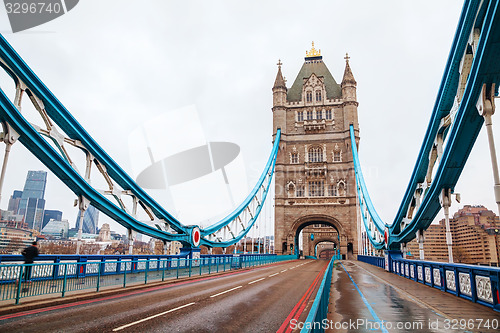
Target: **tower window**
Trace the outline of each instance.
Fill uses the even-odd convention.
[[[303,122],[304,118],[303,111],[298,111],[297,116],[297,121],[301,122],[302,120]]]
[[[323,162],[323,152],[321,148],[310,148],[308,152],[308,158],[309,162],[315,163],[319,162]]]
[[[335,196],[339,195],[337,193],[337,189],[336,185],[332,184],[330,186],[329,184],[328,191],[328,195],[331,196]]]
[[[309,184],[309,196],[312,197],[324,196],[324,182],[322,181],[310,181]]]
[[[299,162],[299,158],[298,153],[292,153],[291,156],[291,164],[298,164]]]
[[[303,185],[298,185],[296,188],[296,197],[304,197],[305,194],[304,187]]]
[[[341,162],[342,160],[342,152],[340,151],[336,152],[334,152],[333,161],[336,162]]]
[[[316,118],[319,120],[323,119],[323,113],[320,109],[320,111],[316,111]]]
[[[308,102],[312,102],[312,92],[308,91],[307,93],[306,91],[306,101]]]
[[[316,91],[316,101],[321,101],[322,96],[321,91],[317,90],[319,91]]]
[[[332,110],[326,110],[326,119],[330,120],[333,119],[332,114]]]
[[[313,120],[313,111],[307,111],[307,120]]]

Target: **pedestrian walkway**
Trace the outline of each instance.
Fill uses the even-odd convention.
[[[500,328],[500,313],[482,305],[473,303],[436,289],[388,272],[378,267],[356,261],[343,261],[336,264],[333,274],[328,319],[328,327],[327,332],[424,332],[498,332]]]

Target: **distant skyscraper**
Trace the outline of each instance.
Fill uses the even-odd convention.
[[[10,211],[14,213],[16,215],[19,209],[19,205],[23,191],[15,190],[12,195],[9,201],[8,206],[8,211]]]
[[[45,210],[44,213],[42,227],[42,229],[46,226],[51,219],[58,221],[62,221],[62,212],[57,210]]]
[[[89,206],[85,212],[83,221],[82,230],[83,233],[95,234],[97,233],[97,229],[99,216],[99,211],[94,207],[90,205]],[[76,228],[78,231],[80,224],[80,213],[78,213],[77,218],[76,224]]]
[[[47,172],[43,171],[28,171],[28,173],[19,204],[18,214],[24,215],[26,224],[28,224],[29,228],[41,231],[45,203],[44,196],[47,178]]]

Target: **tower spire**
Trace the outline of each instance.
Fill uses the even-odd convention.
[[[346,55],[344,58],[346,60],[346,64],[343,79],[341,85],[344,86],[350,84],[355,86],[357,83],[355,80],[349,64],[349,60],[350,58],[347,52]]]
[[[278,66],[278,71],[273,88],[285,88],[286,90],[286,86],[285,81],[282,75],[281,68],[282,63],[280,59],[279,59],[277,64]]]

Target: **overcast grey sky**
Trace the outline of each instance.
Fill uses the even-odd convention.
[[[272,86],[276,75],[278,58],[283,62],[282,71],[291,86],[313,41],[337,82],[341,81],[344,68],[344,54],[349,51],[350,64],[358,84],[359,120],[361,133],[360,157],[368,188],[379,214],[385,222],[391,223],[408,183],[428,123],[463,3],[457,0],[419,1],[170,1],[82,0],[72,11],[53,21],[25,32],[12,34],[4,8],[0,9],[0,31],[44,82],[94,138],[126,171],[132,173],[127,141],[129,135],[141,120],[189,105],[196,105],[208,141],[230,141],[240,145],[248,175],[248,185],[253,186],[266,162],[271,148],[272,114]],[[493,181],[486,137],[483,129],[456,189],[462,196],[462,203],[452,205],[453,212],[464,204],[482,204],[494,210]],[[17,142],[12,152],[1,204],[5,210],[13,189],[22,189],[27,170],[46,169]],[[73,205],[74,195],[50,174],[46,191],[47,209],[60,209],[74,226],[77,210]],[[498,116],[493,117],[497,146],[500,134]],[[3,72],[0,78],[1,89],[6,90],[8,82]],[[100,225],[110,220],[101,217]],[[114,223],[112,229],[123,230]]]

